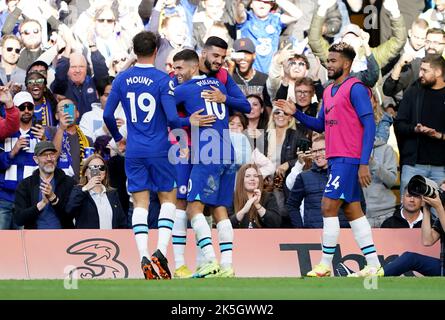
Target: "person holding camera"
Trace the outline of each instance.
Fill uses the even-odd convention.
[[[441,254],[440,258],[432,257],[409,251],[405,252],[400,256],[378,270],[377,276],[399,276],[407,272],[414,271],[419,273],[424,276],[444,276],[444,268],[443,261],[445,233],[445,210],[444,206],[445,200],[445,194],[437,185],[434,181],[419,175],[418,175],[409,180],[407,187],[407,194],[416,196],[421,198],[424,203],[423,212],[423,218],[421,226],[421,239],[424,246],[432,246],[439,240],[441,240]],[[345,276],[354,272],[341,263],[337,267],[337,271],[341,276]],[[437,214],[437,219],[432,222],[431,212],[433,208]]]
[[[73,188],[66,206],[67,213],[75,219],[75,228],[80,229],[108,229],[127,228],[127,218],[120,203],[118,193],[109,186],[108,168],[103,158],[99,154],[94,154],[86,159],[81,170],[81,175],[80,184]]]
[[[12,222],[12,218],[14,203],[15,191],[20,181],[30,176],[37,167],[33,159],[34,153],[34,147],[39,141],[46,140],[44,129],[40,124],[36,124],[34,120],[34,103],[31,94],[25,91],[16,94],[12,100],[10,96],[4,103],[10,103],[16,105],[19,110],[20,118],[20,129],[8,137],[0,144],[3,151],[0,156],[0,229],[16,229]]]

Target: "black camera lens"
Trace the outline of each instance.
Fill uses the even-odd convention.
[[[436,194],[436,188],[433,184],[434,182],[420,175],[416,175],[411,178],[408,184],[408,191],[410,194],[428,197],[433,198],[435,198]]]

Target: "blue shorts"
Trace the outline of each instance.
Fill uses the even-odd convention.
[[[192,169],[192,165],[189,163],[185,164],[181,163],[179,163],[175,165],[175,167],[177,178],[177,187],[178,185],[177,194],[177,199],[187,199],[187,188],[190,175]]]
[[[200,201],[206,205],[215,206],[221,206],[228,207],[232,206],[236,172],[236,164],[194,164],[191,171],[188,187],[187,202]]]
[[[163,157],[137,158],[125,158],[125,169],[128,180],[128,191],[132,193],[147,190],[155,192],[168,192],[176,188],[176,172],[174,167],[168,160],[167,156]]]
[[[358,174],[359,164],[348,163],[347,162],[341,162],[341,159],[336,159],[336,161],[329,161],[328,173],[329,172],[328,182],[325,188],[324,197],[336,200],[338,199],[343,200],[348,203],[360,201],[361,187],[358,178]]]

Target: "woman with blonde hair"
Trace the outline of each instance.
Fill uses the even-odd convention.
[[[94,154],[84,160],[81,172],[80,184],[73,188],[66,206],[66,212],[72,216],[75,220],[75,228],[80,229],[114,229],[127,227],[127,218],[120,204],[118,193],[113,189],[109,185],[108,169],[104,159],[99,154]]]
[[[274,195],[263,190],[263,179],[258,167],[254,164],[246,164],[241,167],[238,172],[236,182],[234,200],[234,210],[230,215],[230,219],[234,228],[279,228],[281,225],[281,217],[278,208],[277,201]]]

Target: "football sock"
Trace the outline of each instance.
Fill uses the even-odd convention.
[[[176,208],[175,204],[167,202],[162,204],[160,210],[158,221],[158,244],[157,248],[161,251],[164,256],[166,256],[168,243],[170,242],[170,238],[172,233],[173,226],[176,213]]]
[[[216,226],[217,227],[219,243],[221,255],[220,264],[222,269],[231,268],[232,266],[232,256],[233,242],[234,234],[233,230],[232,225],[229,219],[224,219],[219,222]]]
[[[193,217],[191,221],[191,225],[195,232],[197,236],[197,240],[198,244],[201,249],[206,261],[207,262],[211,262],[216,260],[216,258],[212,243],[211,232],[210,226],[208,224],[203,214],[199,213]]]
[[[323,218],[323,226],[322,249],[322,256],[321,263],[331,267],[333,257],[335,253],[337,243],[340,230],[340,227],[338,217],[330,217],[326,218]]]
[[[185,264],[185,260],[184,255],[186,243],[187,229],[187,219],[186,210],[176,209],[175,221],[173,226],[172,237],[173,250],[175,263],[175,268],[177,269]]]
[[[132,222],[132,226],[138,250],[141,260],[144,256],[149,258],[148,247],[148,224],[147,220],[148,216],[148,210],[144,208],[137,207],[133,209]]]
[[[360,218],[353,221],[350,221],[350,225],[356,241],[361,250],[365,257],[367,262],[367,265],[371,267],[380,267],[380,263],[376,251],[372,237],[372,233],[370,225],[366,217],[364,216]]]

